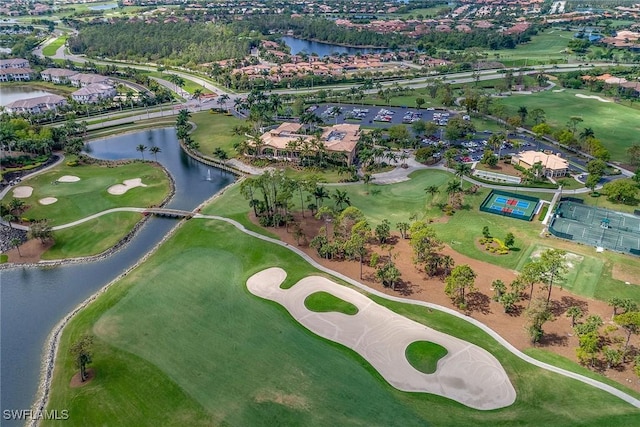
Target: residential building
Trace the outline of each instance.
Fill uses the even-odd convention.
[[[89,85],[96,84],[103,84],[107,85],[111,84],[111,80],[108,77],[96,74],[78,73],[68,78],[69,82],[76,87],[85,87]]]
[[[64,97],[56,95],[47,95],[33,98],[18,100],[11,103],[5,107],[7,112],[18,114],[22,113],[35,114],[41,113],[50,110],[55,110],[58,108],[67,104],[66,100]]]
[[[15,81],[27,81],[31,80],[34,73],[32,69],[25,67],[21,67],[19,68],[0,68],[0,82]]]
[[[111,99],[117,94],[116,89],[112,86],[100,83],[94,83],[81,88],[71,94],[72,99],[79,103],[85,104],[88,103],[96,103],[103,99]]]
[[[302,124],[285,122],[275,129],[265,132],[261,137],[262,145],[259,149],[259,155],[285,160],[297,160],[307,148],[311,151],[317,151],[316,143],[321,142],[328,153],[341,153],[344,157],[344,161],[348,164],[352,163],[355,156],[357,143],[361,135],[360,126],[356,124],[338,124],[325,128],[319,138],[301,133]]]
[[[67,69],[57,68],[50,68],[44,70],[40,73],[42,80],[51,82],[55,84],[67,84],[70,82],[69,78],[79,73],[75,71]]]
[[[0,62],[0,69],[19,68],[28,68],[30,65],[28,61],[28,60],[20,58],[14,58],[10,59],[1,59]]]
[[[547,154],[547,153],[530,150],[515,154],[512,158],[512,163],[520,166],[526,169],[531,169],[536,163],[540,163],[541,167],[541,175],[551,178],[566,176],[569,171],[569,164],[567,160],[555,154]]]

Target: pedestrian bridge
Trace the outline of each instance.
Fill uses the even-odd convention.
[[[189,219],[195,216],[194,212],[182,210],[173,209],[155,208],[151,208],[141,211],[145,215],[150,215],[148,214],[159,216],[171,217],[178,218],[185,218]]]

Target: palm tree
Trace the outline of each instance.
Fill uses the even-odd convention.
[[[20,250],[21,240],[18,238],[12,238],[11,241],[11,246],[12,246],[17,249],[19,256],[22,257]]]
[[[447,183],[446,192],[449,196],[451,200],[455,195],[456,194],[462,190],[461,185],[458,181],[452,180]]]
[[[155,161],[157,162],[157,153],[161,152],[162,151],[159,147],[155,146],[152,146],[149,150],[150,153],[154,154]]]
[[[528,111],[526,106],[520,106],[517,112],[520,118],[523,126],[528,115]]]
[[[141,153],[142,159],[143,161],[144,159],[144,152],[149,148],[143,144],[139,144],[136,148],[136,151],[138,151]]]
[[[322,207],[323,204],[323,200],[328,198],[330,197],[329,195],[323,186],[318,186],[313,190],[312,194],[316,201],[316,206],[321,207]]]
[[[437,186],[433,185],[427,187],[423,190],[427,193],[430,194],[432,198],[439,192],[439,188]]]
[[[203,89],[199,88],[198,88],[194,90],[192,95],[192,99],[196,99],[199,107],[200,105],[200,101],[203,94]]]
[[[460,187],[462,190],[463,179],[464,175],[465,175],[471,171],[471,167],[468,163],[461,162],[455,165],[455,172],[456,176],[460,176]]]
[[[350,206],[350,200],[346,192],[347,191],[342,191],[338,189],[336,189],[334,194],[331,196],[334,200],[337,207],[338,207],[341,211],[342,209],[343,204]]]

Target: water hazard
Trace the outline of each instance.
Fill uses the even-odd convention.
[[[0,349],[1,409],[29,409],[36,394],[40,373],[42,354],[46,338],[54,326],[76,306],[116,277],[145,254],[177,224],[175,219],[151,218],[126,247],[106,259],[90,263],[48,268],[16,268],[0,272],[0,330],[2,345]],[[161,149],[156,159],[166,167],[175,179],[176,194],[167,207],[190,210],[234,181],[234,176],[199,163],[187,156],[179,147],[173,127],[139,132],[92,142],[87,151],[94,157],[108,159],[141,158],[141,153],[135,150],[138,145],[157,146]],[[3,420],[2,425],[22,425],[19,421],[14,422]],[[145,159],[153,155],[146,152]]]

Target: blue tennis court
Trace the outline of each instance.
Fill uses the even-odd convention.
[[[529,196],[521,195],[497,190],[493,190],[483,202],[480,208],[481,211],[489,212],[495,214],[506,216],[523,220],[531,220],[534,214],[535,209],[540,200]]]

